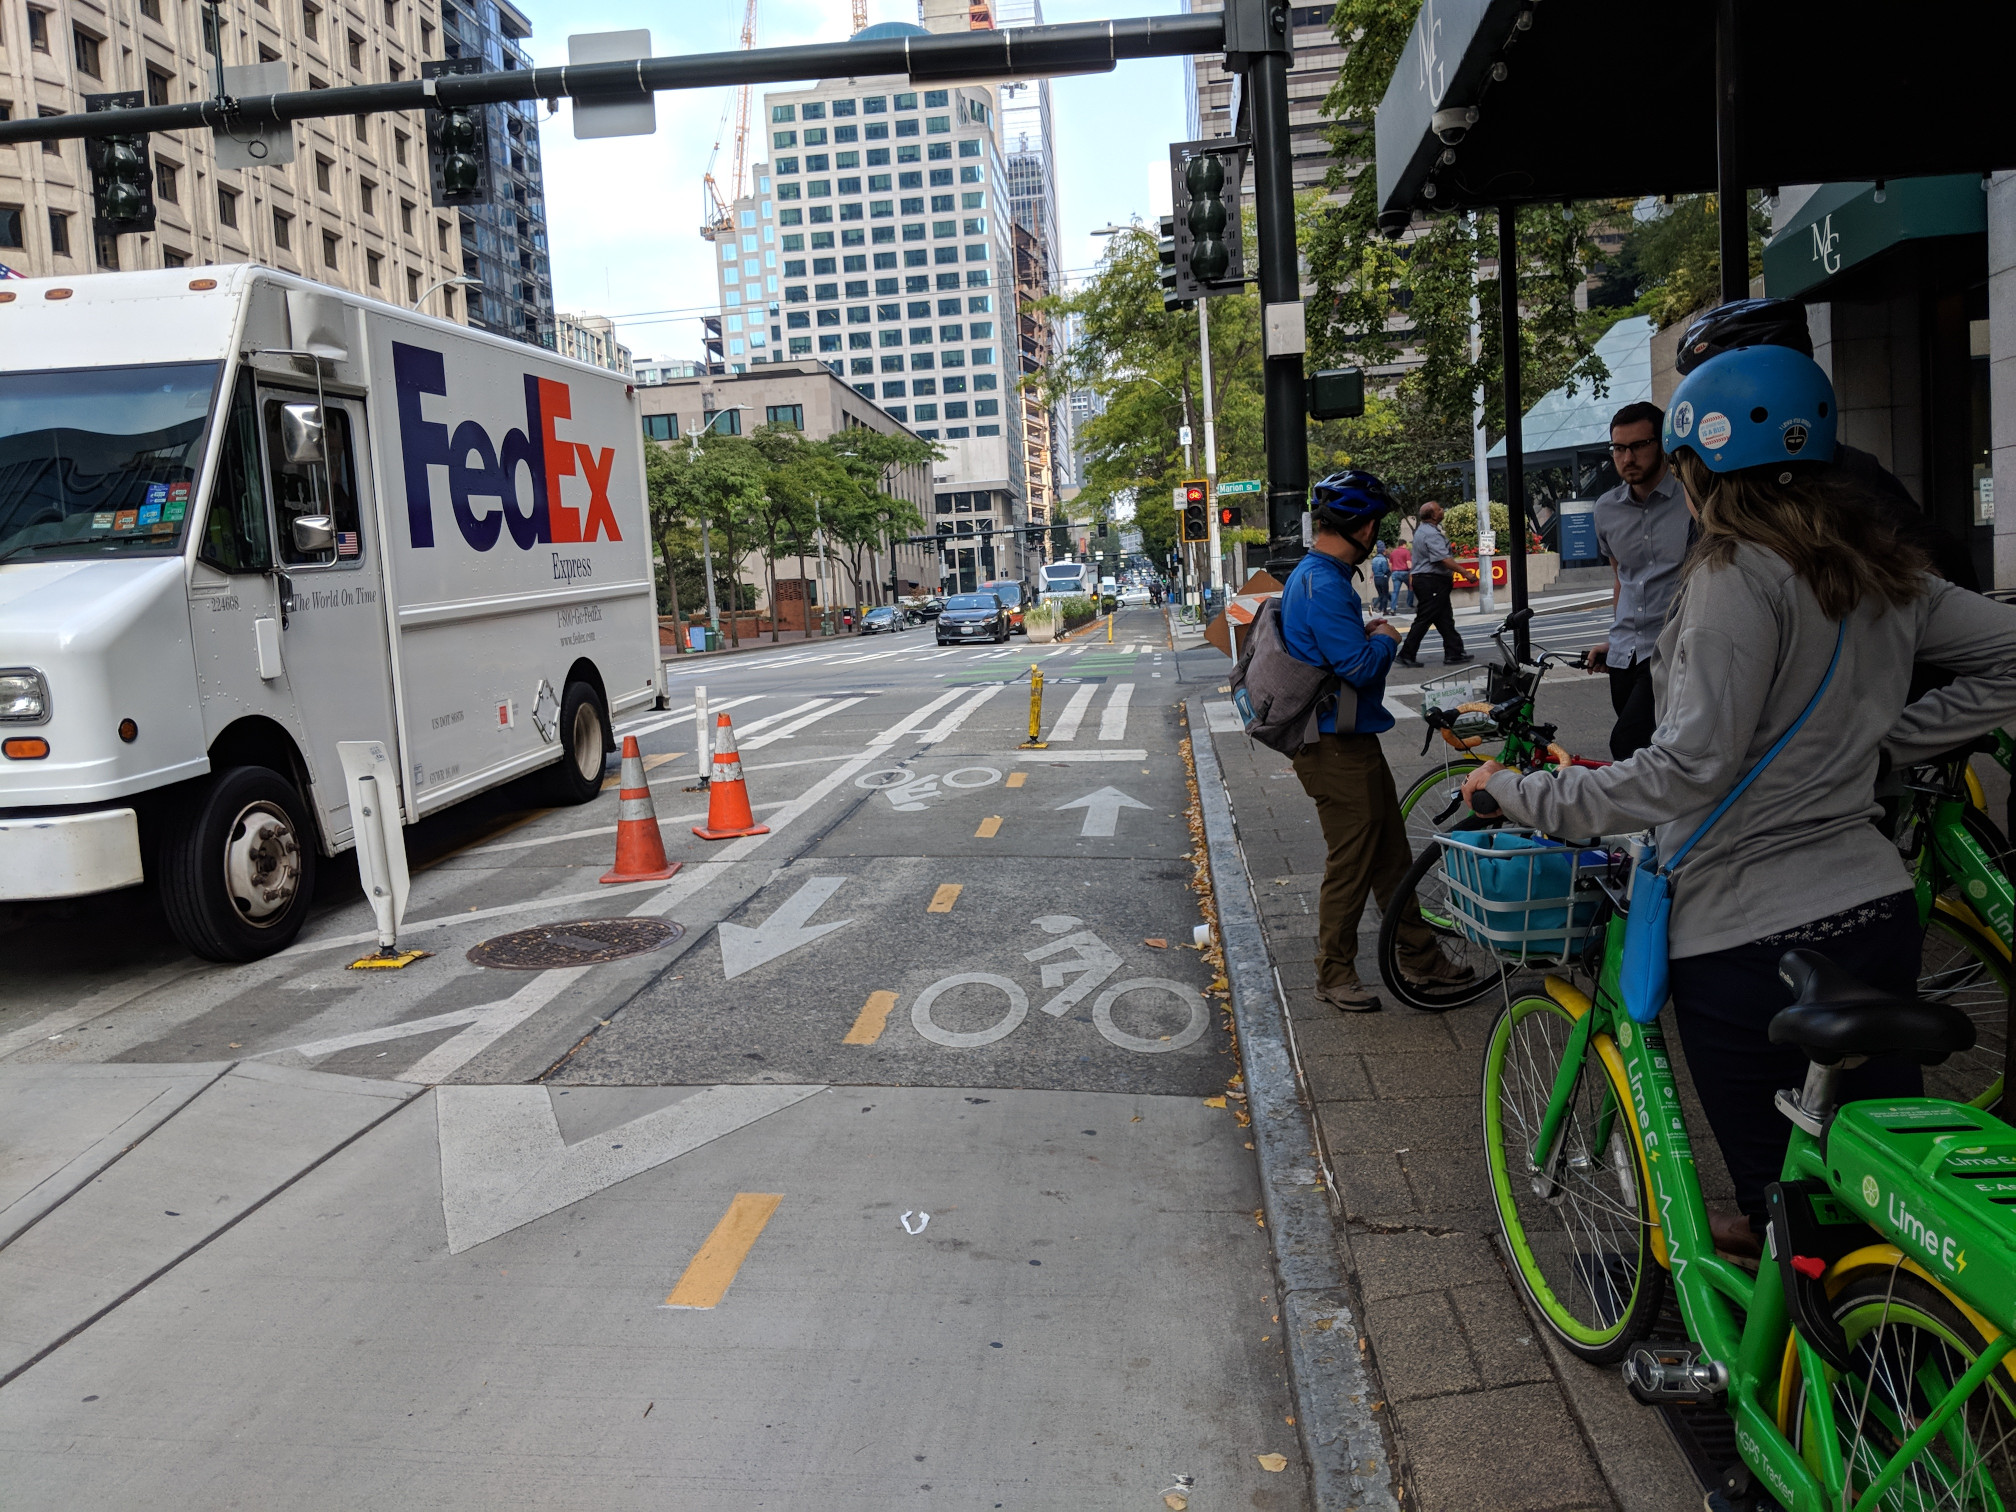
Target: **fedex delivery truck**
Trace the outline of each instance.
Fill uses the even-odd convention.
[[[585,803],[599,791],[615,718],[662,693],[639,411],[622,376],[256,266],[241,265],[0,282],[0,900],[68,898],[153,880],[178,937],[210,960],[252,960],[285,947],[303,925],[318,862],[357,843],[338,743],[373,742],[391,755],[400,816],[407,825],[509,779],[538,771],[553,802]]]

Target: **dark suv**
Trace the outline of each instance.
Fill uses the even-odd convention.
[[[936,624],[937,641],[940,646],[985,638],[998,643],[1008,639],[1013,629],[1009,611],[995,593],[956,594],[948,598]]]

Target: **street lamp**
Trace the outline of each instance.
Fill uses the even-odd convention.
[[[483,288],[482,280],[466,275],[458,275],[440,280],[429,286],[414,302],[415,311],[421,310],[434,293],[446,287]]]

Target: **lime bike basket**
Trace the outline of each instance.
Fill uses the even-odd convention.
[[[1437,835],[1448,892],[1447,906],[1457,928],[1471,941],[1488,947],[1504,957],[1525,964],[1562,964],[1579,955],[1591,932],[1598,910],[1599,896],[1576,884],[1582,851],[1528,831],[1502,828]]]

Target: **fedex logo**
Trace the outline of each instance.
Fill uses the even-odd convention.
[[[423,395],[448,395],[442,353],[394,341],[392,347],[410,539],[415,548],[435,545],[430,468],[445,468],[450,507],[463,539],[477,551],[490,551],[506,526],[516,547],[528,551],[538,544],[621,540],[608,492],[615,451],[558,437],[555,423],[572,417],[569,384],[524,375],[526,428],[509,430],[497,445],[480,422],[468,418],[454,427],[423,418]],[[590,495],[584,506],[565,503],[561,479],[579,476]],[[529,508],[518,481],[522,468],[529,483]]]

